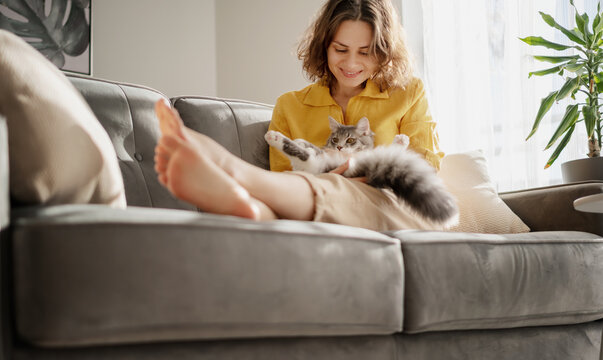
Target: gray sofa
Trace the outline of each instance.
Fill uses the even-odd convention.
[[[98,205],[69,205],[22,207],[9,201],[6,125],[0,120],[0,182],[2,359],[508,359],[600,359],[603,324],[603,215],[575,212],[571,201],[582,196],[603,192],[603,182],[589,182],[506,193],[501,198],[534,230],[528,234],[496,235],[402,230],[384,233],[337,225],[283,220],[262,223],[196,212],[194,208],[172,197],[157,181],[153,168],[154,149],[159,133],[152,104],[164,95],[150,88],[73,76],[69,79],[81,91],[113,142],[124,179],[128,208],[120,210]],[[233,153],[254,164],[267,168],[267,145],[262,141],[273,109],[269,106],[250,102],[201,97],[180,97],[171,99],[188,126],[213,137]]]

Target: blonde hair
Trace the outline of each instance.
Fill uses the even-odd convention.
[[[311,81],[319,80],[330,87],[335,83],[335,79],[328,67],[327,50],[340,24],[348,20],[363,21],[370,25],[373,31],[373,38],[368,52],[377,59],[378,69],[372,78],[381,91],[394,87],[404,87],[412,75],[410,56],[405,43],[403,30],[398,19],[398,15],[390,0],[328,0],[322,7],[313,23],[306,31],[304,37],[299,44],[297,54],[303,65],[303,70]]]

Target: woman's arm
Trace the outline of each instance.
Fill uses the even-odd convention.
[[[271,121],[269,126],[269,130],[277,131],[288,137],[292,137],[291,136],[288,124],[282,110],[282,103],[279,98],[274,108]],[[291,170],[290,162],[280,151],[270,146],[269,151],[270,169],[273,171],[284,171]]]
[[[430,112],[423,84],[421,80],[418,79],[407,86],[414,87],[412,105],[403,117],[400,123],[399,133],[408,135],[410,139],[409,148],[421,155],[439,171],[441,160],[445,154],[439,150],[439,139],[436,128],[436,123],[433,119]]]

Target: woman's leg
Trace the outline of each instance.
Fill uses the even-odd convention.
[[[303,178],[295,174],[272,172],[256,167],[237,157],[208,137],[185,127],[177,112],[169,107],[164,101],[157,101],[155,108],[160,124],[162,135],[156,149],[155,161],[159,179],[175,196],[196,206],[205,211],[222,214],[227,214],[261,220],[272,219],[276,217],[299,220],[311,220],[314,212],[314,195],[308,182]]]

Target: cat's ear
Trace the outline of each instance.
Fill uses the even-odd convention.
[[[329,116],[328,115],[329,120],[329,124],[330,126],[331,132],[334,132],[339,129],[340,125],[333,117]]]
[[[364,136],[367,136],[371,133],[369,121],[366,117],[362,117],[358,122],[356,125],[357,130]]]

